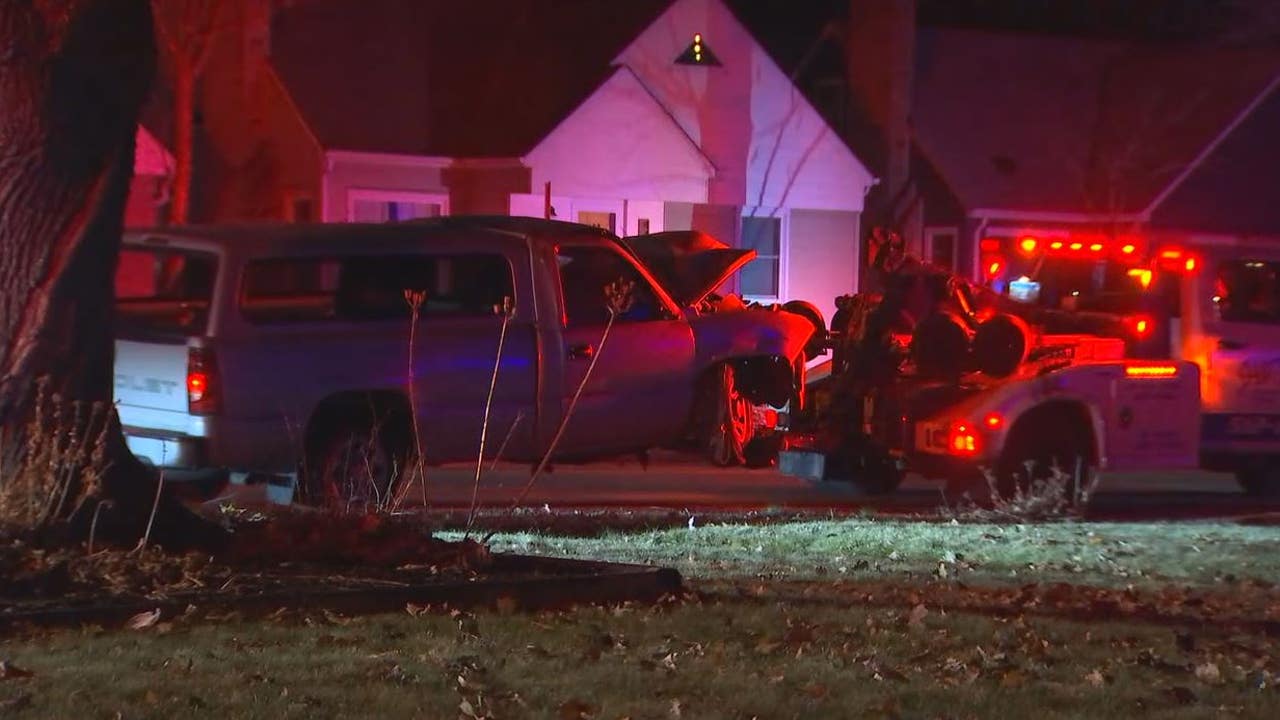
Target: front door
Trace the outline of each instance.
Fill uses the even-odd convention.
[[[654,287],[649,277],[629,258],[610,246],[585,245],[562,245],[557,252],[564,311],[564,377],[561,407],[566,414],[581,386],[579,398],[570,418],[556,456],[581,457],[612,454],[651,447],[678,438],[689,415],[695,368],[694,336],[690,325]],[[623,298],[611,297],[609,288],[618,288],[619,280],[626,291]],[[615,303],[614,319],[610,325],[611,303]]]

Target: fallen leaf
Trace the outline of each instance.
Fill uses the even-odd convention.
[[[1015,669],[1010,669],[1001,674],[1000,679],[1000,686],[1003,688],[1019,688],[1026,684],[1026,675],[1022,671]]]
[[[159,620],[161,616],[161,610],[158,608],[152,611],[139,613],[130,618],[126,623],[126,627],[133,630],[142,630],[154,626]]]
[[[810,683],[802,688],[802,691],[811,697],[816,699],[820,699],[826,696],[829,692],[827,687],[820,683]]]
[[[1090,685],[1094,687],[1103,687],[1106,683],[1106,678],[1099,670],[1095,669],[1084,676],[1085,681]]]
[[[912,628],[924,628],[924,620],[927,616],[929,611],[923,604],[916,604],[910,612],[907,625]]]
[[[459,711],[464,717],[471,718],[478,718],[477,714],[472,704],[465,698],[459,703]]]
[[[678,718],[682,717],[683,707],[682,701],[678,699],[672,699],[669,714],[673,718]]]
[[[34,673],[19,667],[6,660],[0,660],[0,679],[23,679],[33,677]]]
[[[567,701],[561,704],[558,710],[558,717],[562,720],[587,720],[594,717],[595,709],[592,705],[582,700],[574,698]]]
[[[1196,678],[1203,682],[1210,684],[1217,684],[1221,682],[1222,678],[1221,672],[1217,664],[1210,662],[1196,666],[1194,671]]]

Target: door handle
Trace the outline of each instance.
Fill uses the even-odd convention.
[[[587,344],[578,344],[570,347],[568,354],[570,360],[589,360],[594,356],[595,350],[594,346]]]

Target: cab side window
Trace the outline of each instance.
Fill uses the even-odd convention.
[[[240,296],[241,311],[251,323],[311,322],[337,319],[373,320],[406,319],[413,313],[405,292],[422,292],[421,317],[474,317],[498,315],[506,298],[514,299],[512,270],[509,261],[502,254],[355,256],[327,258],[284,258],[251,262],[245,269]]]
[[[1222,263],[1219,267],[1214,292],[1214,300],[1220,320],[1230,322],[1280,324],[1280,262],[1273,262],[1253,260],[1236,260]]]
[[[648,282],[627,259],[609,248],[584,246],[580,247],[561,247],[557,253],[566,323],[570,327],[602,325],[608,322],[611,302],[615,302],[620,310],[615,322],[639,322],[667,319],[667,314]],[[621,299],[609,297],[620,288],[626,291]]]

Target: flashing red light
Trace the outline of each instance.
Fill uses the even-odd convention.
[[[1137,378],[1168,378],[1177,376],[1177,366],[1169,364],[1133,364],[1125,366],[1125,373],[1126,377]]]
[[[1127,317],[1124,322],[1132,335],[1139,339],[1143,339],[1150,335],[1154,328],[1154,321],[1147,316],[1139,315]]]
[[[1053,250],[1061,250],[1065,244],[1060,241],[1055,241],[1051,243],[1050,248]]]
[[[1001,414],[994,412],[990,412],[984,418],[983,423],[986,428],[990,430],[995,430],[1000,428],[1003,424],[1004,420]]]
[[[1074,242],[1069,245],[1069,249],[1073,251],[1080,251],[1083,247],[1083,243],[1078,242]]]
[[[1183,254],[1183,250],[1176,248],[1167,248],[1162,250],[1159,255],[1160,258],[1166,260],[1176,260],[1182,258]]]
[[[1186,272],[1194,272],[1197,266],[1197,260],[1193,257],[1188,257],[1185,262],[1184,267]]]
[[[1003,262],[1000,260],[993,260],[986,266],[988,277],[993,278],[998,277],[1003,270]]]
[[[1103,249],[1103,245],[1100,243],[1092,243],[1089,248],[1091,252],[1099,252]]]
[[[1001,248],[1000,240],[996,238],[983,238],[980,243],[980,249],[984,252],[988,252],[999,251]]]
[[[1121,252],[1126,255],[1130,255],[1134,253],[1136,249],[1135,245],[1131,244],[1126,244],[1121,248]]]
[[[1038,241],[1036,238],[1028,236],[1021,239],[1019,243],[1020,249],[1025,253],[1029,254],[1035,252],[1038,246]]]
[[[956,423],[951,429],[948,441],[949,451],[953,454],[963,456],[974,456],[979,452],[980,444],[977,434],[964,423]]]

